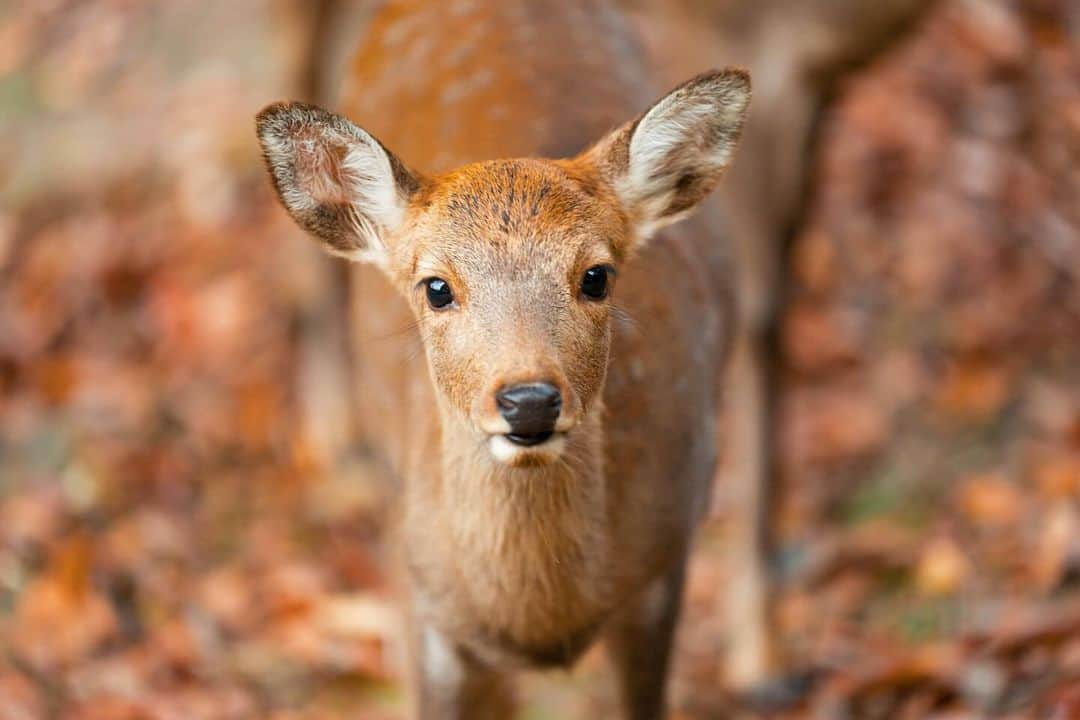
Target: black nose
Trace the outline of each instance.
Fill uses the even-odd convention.
[[[559,390],[550,383],[529,383],[505,387],[496,392],[496,403],[503,418],[509,423],[511,431],[508,437],[517,444],[537,444],[547,439],[552,433],[561,408],[561,396]]]

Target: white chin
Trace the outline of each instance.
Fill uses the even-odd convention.
[[[489,445],[492,456],[496,461],[513,466],[546,464],[555,461],[563,452],[565,445],[565,433],[554,433],[551,437],[542,443],[531,446],[522,446],[514,443],[503,435],[492,435],[489,440]]]

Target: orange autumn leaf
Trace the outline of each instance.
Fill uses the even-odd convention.
[[[938,389],[937,398],[937,405],[945,414],[956,419],[972,421],[983,420],[998,412],[1007,398],[1009,387],[1009,375],[1003,367],[989,363],[977,362],[960,362],[949,365]]]
[[[971,563],[967,556],[953,539],[946,537],[940,537],[929,542],[921,551],[916,570],[916,585],[921,593],[931,596],[951,595],[959,591],[972,572]]]
[[[1019,489],[999,475],[989,474],[969,478],[961,485],[958,495],[959,507],[964,516],[975,524],[990,527],[1000,527],[1015,523],[1023,509],[1023,498]]]

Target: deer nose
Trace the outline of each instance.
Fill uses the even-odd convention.
[[[521,445],[531,445],[538,444],[548,439],[552,434],[561,409],[562,400],[560,392],[553,384],[543,382],[513,385],[504,387],[496,393],[496,404],[500,413],[512,430],[507,436],[512,441]]]

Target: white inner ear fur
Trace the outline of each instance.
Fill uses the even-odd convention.
[[[730,161],[748,104],[749,94],[734,88],[689,86],[670,93],[651,108],[634,129],[629,145],[627,172],[616,185],[617,193],[636,218],[638,238],[643,241],[657,230],[688,215],[693,207],[668,215],[663,214],[671,205],[677,191],[679,177],[691,173],[701,177],[718,176]]]
[[[383,263],[386,259],[386,247],[383,241],[384,233],[396,230],[404,220],[406,205],[398,190],[389,158],[378,142],[363,130],[356,128],[360,137],[348,146],[348,150],[341,164],[341,176],[347,199],[355,210],[349,214],[350,221],[357,236],[363,239],[364,250],[357,251],[362,255],[374,254],[379,257],[359,257],[355,258]]]

